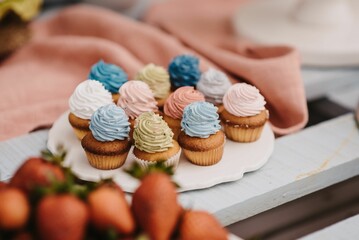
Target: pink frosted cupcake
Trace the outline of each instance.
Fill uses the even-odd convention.
[[[265,107],[266,101],[257,88],[251,85],[244,83],[238,83],[229,88],[223,99],[224,110],[220,114],[224,130],[227,137],[232,140],[238,142],[253,142],[260,138],[264,125],[268,119],[269,114]]]
[[[181,122],[184,108],[188,105],[193,102],[201,101],[205,101],[204,95],[200,92],[189,86],[179,88],[169,96],[164,106],[164,114],[163,118],[167,123],[172,130],[174,134],[174,138],[176,141],[181,131]]]
[[[125,112],[129,118],[129,122],[131,123],[131,130],[130,135],[132,139],[132,136],[136,117],[137,118],[141,114],[145,112],[158,112],[157,103],[151,90],[148,85],[144,82],[136,80],[131,80],[122,85],[119,91],[121,97],[118,99],[117,105],[124,109]]]

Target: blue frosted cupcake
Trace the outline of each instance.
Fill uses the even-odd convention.
[[[181,123],[182,131],[178,137],[178,141],[187,159],[192,163],[203,166],[207,166],[217,164],[221,159],[223,154],[225,139],[224,132],[220,131],[221,127],[218,113],[217,112],[217,108],[212,103],[204,102],[194,102],[184,108],[183,117]]]
[[[117,103],[119,96],[119,89],[124,83],[128,81],[128,77],[124,70],[118,66],[117,65],[105,63],[102,59],[100,61],[93,65],[89,74],[88,78],[92,80],[96,80],[100,82],[104,85],[105,89],[111,92],[114,102]]]
[[[168,70],[170,76],[171,86],[172,90],[175,90],[180,87],[185,86],[196,86],[196,85],[199,80],[201,73],[199,67],[199,59],[193,56],[189,55],[179,55],[172,60],[169,65]]]
[[[96,168],[105,170],[118,168],[124,164],[131,146],[129,139],[130,125],[128,118],[123,109],[118,107],[114,103],[100,107],[97,111],[95,111],[91,118],[90,127],[91,132],[84,137],[81,142],[83,148],[91,165]]]

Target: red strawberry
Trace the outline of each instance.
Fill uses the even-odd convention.
[[[27,199],[24,193],[20,190],[15,188],[8,187],[0,190],[0,229],[8,230],[12,230],[22,228],[27,222],[29,216],[30,210],[29,204]]]
[[[206,212],[202,211],[187,211],[183,214],[179,229],[180,237],[181,240],[200,240],[204,239],[213,240],[224,240],[228,239],[227,231],[226,231],[212,215]]]
[[[169,239],[174,231],[181,212],[181,208],[177,201],[176,189],[170,178],[167,174],[156,172],[158,173],[152,173],[144,177],[140,186],[133,195],[132,206],[136,220],[145,232],[149,235],[151,240],[165,240]]]
[[[88,221],[89,215],[86,204],[76,197],[69,194],[62,194],[60,195],[52,195],[44,197],[39,203],[36,212],[36,223],[39,236],[41,239],[52,240],[80,240],[84,238],[86,226]]]
[[[9,185],[15,187],[22,189],[25,193],[29,193],[35,186],[49,186],[52,180],[63,181],[65,177],[63,172],[60,167],[49,162],[41,158],[30,158],[17,170],[15,174],[11,180]]]
[[[89,194],[88,197],[88,203],[90,212],[91,220],[95,227],[101,230],[104,230],[113,228],[122,234],[130,234],[135,230],[135,225],[133,217],[131,213],[129,205],[126,200],[123,192],[121,188],[108,185],[103,185]]]
[[[0,182],[0,190],[5,189],[7,186],[8,185],[4,182]]]

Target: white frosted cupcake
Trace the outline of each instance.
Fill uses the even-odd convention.
[[[110,92],[106,90],[100,82],[92,80],[86,80],[79,84],[71,96],[69,100],[70,113],[69,116],[69,121],[76,135],[80,140],[90,131],[89,128],[90,121],[92,114],[100,107],[112,103],[112,96]]]
[[[223,97],[228,89],[230,88],[232,84],[231,83],[226,75],[222,72],[221,71],[211,68],[204,72],[202,73],[199,81],[196,86],[197,90],[204,94],[206,101],[211,103],[218,107],[218,112],[221,112],[223,109]]]

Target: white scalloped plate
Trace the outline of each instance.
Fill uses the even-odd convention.
[[[180,162],[173,179],[181,186],[178,192],[207,188],[221,183],[233,181],[241,179],[244,173],[257,170],[263,166],[268,160],[274,148],[274,134],[267,123],[264,128],[260,139],[252,143],[237,143],[227,139],[222,160],[216,165],[205,167],[194,165],[187,161],[182,153]],[[124,191],[132,193],[139,186],[139,181],[126,174],[122,169],[129,166],[133,160],[132,149],[128,156],[126,162],[121,168],[114,170],[100,170],[92,167],[88,162],[79,140],[76,138],[68,121],[68,112],[65,112],[53,125],[49,132],[47,145],[50,151],[56,152],[56,147],[60,144],[64,146],[68,153],[65,160],[64,165],[70,166],[76,175],[83,180],[93,181],[97,181],[103,178],[107,178],[111,177],[122,187]]]

